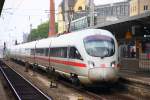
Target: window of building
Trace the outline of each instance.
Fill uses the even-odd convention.
[[[117,13],[118,17],[120,14],[120,8],[121,7],[117,6]]]
[[[104,11],[105,13],[104,8],[102,8],[102,12],[101,15],[104,16]]]
[[[112,14],[112,7],[109,7],[107,8],[108,12],[108,16],[111,16]]]
[[[123,5],[121,8],[121,15],[124,16],[125,14],[124,15],[125,11],[125,7]]]
[[[116,16],[117,12],[116,7],[115,5],[113,8],[113,15]]]
[[[69,58],[74,59],[78,59],[82,60],[82,58],[78,50],[74,47],[70,47]]]
[[[127,17],[129,13],[128,9],[129,11],[129,7],[127,6],[125,6],[125,14]]]
[[[104,11],[104,16],[107,16],[107,8],[105,6]]]
[[[80,5],[78,9],[79,10],[80,10],[81,12],[82,8]]]
[[[107,6],[105,9],[105,16],[108,16],[109,14],[109,8]]]
[[[148,5],[144,5],[144,11],[147,10],[148,10]]]
[[[134,13],[135,12],[134,7],[136,6],[132,6],[131,9],[132,13]]]
[[[121,17],[122,9],[121,11],[122,6],[120,4],[119,8],[120,14],[119,14]]]

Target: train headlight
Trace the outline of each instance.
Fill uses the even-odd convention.
[[[95,65],[93,61],[88,61],[88,66],[91,68],[93,68]]]
[[[113,69],[116,65],[116,62],[114,61],[112,62],[111,63],[111,67],[113,67]]]

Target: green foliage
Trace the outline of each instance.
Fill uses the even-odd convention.
[[[58,23],[55,23],[55,28],[57,34],[58,32]]]
[[[32,41],[44,38],[48,37],[49,27],[49,21],[48,21],[44,23],[43,23],[36,28],[38,29],[32,29],[31,32],[28,37],[28,41]],[[58,31],[58,23],[55,23],[55,27],[57,29],[55,29],[57,33]]]

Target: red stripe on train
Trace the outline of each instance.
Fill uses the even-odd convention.
[[[51,59],[49,61],[49,58],[37,57],[35,57],[39,59],[48,61],[58,63],[72,66],[79,67],[86,67],[86,64],[82,63],[75,62],[69,61],[65,61],[61,60]]]

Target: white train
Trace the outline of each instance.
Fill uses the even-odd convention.
[[[87,29],[85,30],[84,30],[67,34],[56,37],[52,37],[45,39],[40,40],[22,44],[11,47],[10,52],[10,57],[14,59],[20,60],[33,64],[37,64],[42,67],[44,67],[47,69],[52,69],[60,73],[60,74],[69,78],[74,82],[78,82],[79,81],[84,84],[91,84],[99,82],[104,82],[104,81],[108,82],[115,81],[118,79],[118,45],[116,40],[114,36],[109,32],[105,30],[97,29]]]

